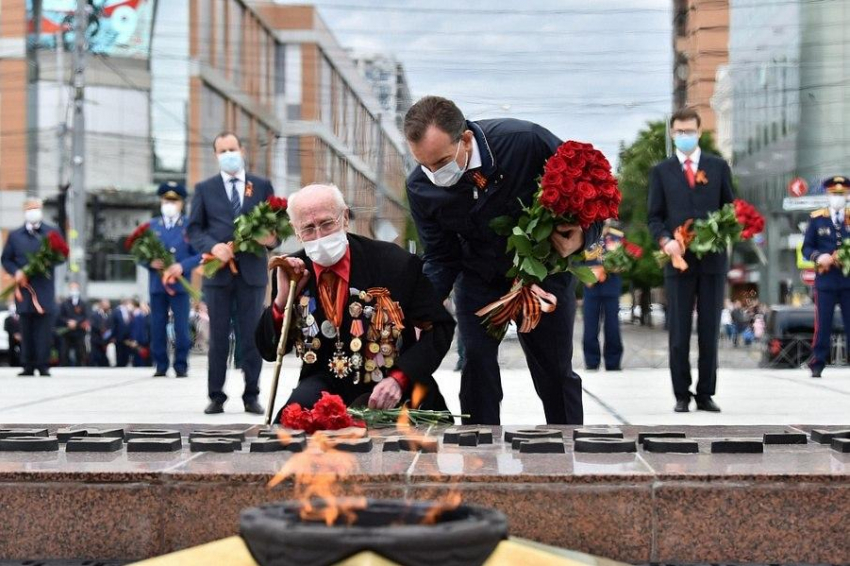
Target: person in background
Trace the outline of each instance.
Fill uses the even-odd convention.
[[[133,300],[133,315],[130,327],[130,335],[129,344],[132,351],[132,363],[133,367],[148,367],[151,365],[150,344],[150,311],[147,304],[142,303],[137,300]]]
[[[112,311],[110,326],[111,333],[110,340],[115,346],[116,352],[116,367],[128,367],[133,353],[133,349],[130,345],[131,339],[131,332],[135,308],[134,301],[130,298],[126,298],[121,301],[119,306]]]
[[[609,225],[603,228],[602,242],[586,253],[587,263],[598,277],[604,280],[585,287],[582,307],[584,324],[583,335],[583,350],[586,369],[593,371],[598,370],[603,358],[606,371],[620,371],[624,351],[619,323],[619,300],[622,289],[622,276],[617,273],[606,273],[603,264],[605,251],[611,252],[622,246],[623,232]],[[600,350],[599,338],[600,320],[604,322],[604,349]]]
[[[102,299],[97,302],[92,310],[90,339],[91,350],[89,360],[90,365],[96,367],[109,367],[109,362],[106,353],[106,349],[111,337],[110,313],[111,309],[111,305],[109,299]]]
[[[19,367],[21,358],[21,341],[22,337],[21,333],[20,320],[19,316],[16,311],[16,306],[13,300],[8,306],[8,315],[4,322],[4,331],[8,334],[9,350],[9,365],[12,367]]]
[[[53,324],[57,308],[55,297],[55,268],[51,268],[48,276],[39,276],[28,279],[23,270],[29,262],[29,255],[37,252],[48,234],[57,230],[43,221],[43,204],[40,198],[27,198],[24,204],[24,224],[8,234],[0,259],[3,269],[13,277],[20,288],[20,300],[16,299],[16,310],[20,317],[21,331],[21,362],[24,370],[18,375],[22,377],[34,376],[36,369],[42,377],[50,377],[49,371]]]
[[[738,347],[741,338],[742,338],[745,331],[749,325],[749,321],[746,313],[740,300],[736,300],[733,304],[733,309],[731,315],[734,328],[733,343],[734,347]]]
[[[79,283],[71,282],[68,287],[69,295],[60,305],[57,325],[60,333],[61,348],[60,353],[60,365],[71,366],[82,366],[87,365],[88,359],[86,348],[86,338],[90,325],[90,314],[88,306],[82,297]]]
[[[721,328],[723,328],[724,333],[723,335],[730,343],[735,335],[734,325],[732,318],[732,310],[731,305],[727,299],[721,312],[720,320]]]

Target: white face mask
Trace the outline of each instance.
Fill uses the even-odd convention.
[[[833,210],[841,210],[845,207],[846,203],[846,195],[828,195],[829,205]]]
[[[345,254],[348,244],[347,236],[345,230],[338,230],[338,231],[323,237],[313,240],[303,242],[306,255],[315,263],[323,267],[329,267],[337,263]]]
[[[241,152],[237,151],[228,151],[217,155],[217,157],[221,170],[229,174],[234,175],[244,168],[244,159]]]
[[[466,171],[470,157],[467,153],[464,167],[462,168],[458,165],[456,159],[461,146],[459,141],[454,159],[436,171],[432,172],[425,166],[420,167],[434,185],[442,187],[450,187],[457,183]]]
[[[27,223],[33,224],[37,224],[41,222],[43,218],[43,210],[40,208],[35,208],[33,209],[29,209],[24,212],[25,219]]]
[[[176,203],[170,202],[165,203],[161,204],[161,214],[165,217],[170,219],[174,219],[179,215],[180,211],[179,207]]]

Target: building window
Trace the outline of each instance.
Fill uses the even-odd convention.
[[[229,63],[230,77],[232,81],[237,87],[241,87],[243,61],[242,60],[243,45],[244,9],[238,1],[232,0],[229,6],[228,15],[229,20],[228,24],[229,36]]]

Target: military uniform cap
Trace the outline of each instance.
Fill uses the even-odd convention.
[[[172,200],[184,200],[187,196],[187,191],[183,185],[172,181],[163,183],[158,187],[157,196]]]
[[[842,176],[836,176],[828,178],[824,182],[824,186],[828,194],[846,194],[850,188],[850,179]]]

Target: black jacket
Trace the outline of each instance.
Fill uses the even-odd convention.
[[[77,324],[75,329],[67,332],[75,334],[85,334],[86,330],[84,323],[89,322],[90,313],[88,304],[81,298],[79,298],[76,307],[73,303],[73,299],[67,298],[61,304],[59,310],[59,318],[58,322],[60,327],[67,327],[70,320],[74,320]]]
[[[653,237],[657,242],[663,237],[672,238],[675,230],[689,219],[700,219],[734,201],[730,167],[721,157],[703,152],[700,157],[698,170],[704,172],[707,180],[705,184],[697,184],[693,190],[688,185],[681,163],[675,155],[657,165],[651,170],[648,203],[648,226]],[[690,269],[683,273],[695,272],[690,267],[698,267],[702,273],[726,273],[728,269],[727,253],[711,253],[698,260],[692,252],[688,251],[684,257]],[[665,268],[665,276],[671,276],[680,273],[669,263]]]
[[[466,123],[474,133],[481,155],[482,165],[480,170],[489,180],[485,191],[478,191],[467,173],[455,186],[443,188],[431,183],[419,166],[407,178],[407,189],[411,212],[424,248],[425,271],[440,298],[447,297],[460,271],[481,277],[487,283],[504,284],[506,274],[512,265],[513,253],[506,253],[507,238],[497,235],[489,225],[491,220],[501,215],[519,216],[522,205],[529,205],[538,187],[538,178],[542,175],[545,163],[561,144],[561,140],[541,126],[530,122],[513,119],[497,119]],[[600,238],[601,224],[595,224],[585,234],[585,248],[592,245]]]
[[[402,370],[413,383],[423,383],[428,390],[422,409],[445,410],[446,406],[433,375],[451,346],[455,323],[438,298],[428,280],[422,272],[421,259],[395,245],[349,234],[351,261],[349,286],[363,291],[373,287],[386,287],[393,299],[399,303],[403,312],[405,328],[401,334],[402,344],[394,366]],[[280,334],[275,329],[272,307],[266,307],[257,326],[255,337],[258,349],[264,359],[274,362]],[[320,336],[322,344],[317,353],[317,363],[302,365],[300,379],[319,374],[329,374],[328,365],[334,351],[333,341]],[[340,380],[334,378],[331,382],[337,389],[331,393],[340,394],[347,405],[374,387],[374,382],[354,384],[351,376]],[[351,317],[346,307],[341,328],[341,338],[347,354],[352,337],[350,333]],[[319,327],[326,318],[319,300],[313,314]],[[312,297],[317,297],[315,278],[312,274],[306,289]],[[293,255],[304,260],[309,271],[313,273],[313,263],[301,251]],[[276,296],[276,276],[272,276],[272,297]],[[290,331],[289,347],[291,348],[297,328]],[[415,333],[416,326],[425,326],[418,339]],[[348,304],[358,299],[350,296]]]

